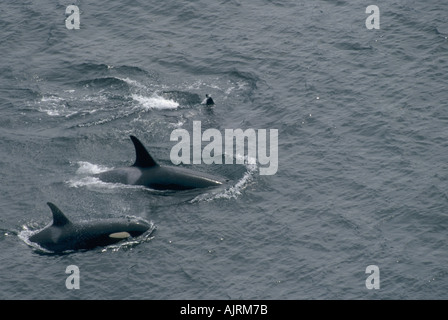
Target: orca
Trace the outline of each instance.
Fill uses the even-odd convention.
[[[96,175],[103,182],[128,184],[129,185],[140,185],[157,190],[185,190],[218,186],[223,184],[222,179],[183,168],[170,166],[161,166],[153,159],[143,144],[136,137],[131,135],[130,137],[135,147],[136,159],[134,164],[129,167],[122,167],[103,172]]]
[[[206,97],[202,102],[201,104],[211,106],[209,105],[213,105],[215,104],[213,99],[212,98],[209,94],[206,94],[205,97]]]
[[[76,223],[70,221],[57,206],[50,202],[46,203],[51,208],[54,222],[31,236],[28,240],[36,244],[45,249],[56,253],[84,249],[92,249],[96,247],[110,245],[131,237],[136,237],[141,235],[149,229],[150,225],[146,221],[127,218],[115,218],[80,222]]]

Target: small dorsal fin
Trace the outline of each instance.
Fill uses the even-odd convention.
[[[144,146],[135,136],[130,136],[131,139],[134,145],[136,154],[136,158],[135,162],[132,166],[148,168],[149,167],[158,166],[157,162],[153,159]]]
[[[53,225],[56,226],[61,226],[72,223],[68,220],[68,219],[57,206],[52,203],[48,202],[47,204],[50,208],[52,212],[53,216]]]

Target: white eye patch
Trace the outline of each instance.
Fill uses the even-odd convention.
[[[109,235],[110,238],[119,239],[123,239],[127,238],[131,236],[128,232],[116,232],[118,233],[113,233]]]

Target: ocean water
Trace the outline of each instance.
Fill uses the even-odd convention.
[[[0,190],[0,299],[271,299],[275,300],[322,299],[448,299],[448,105],[448,3],[441,1],[304,1],[232,0],[210,1],[42,1],[5,1],[0,6]],[[175,192],[162,192],[135,186],[103,183],[92,176],[97,172],[134,163],[134,150],[128,135],[137,135],[161,164],[170,165],[171,133],[177,128],[192,132],[193,121],[200,121],[203,129],[278,129],[278,171],[273,175],[260,175],[260,164],[186,164],[181,166],[230,179],[228,184],[218,189]],[[52,217],[46,202],[54,202],[72,220],[133,216],[152,222],[151,236],[104,248],[58,254],[46,253],[28,241],[29,235],[47,225]],[[380,29],[366,28],[366,7],[375,3],[380,11]],[[65,22],[68,5],[76,5],[80,11],[80,29],[67,29]],[[79,268],[80,289],[66,288],[66,267],[74,265]],[[216,105],[211,107],[200,104],[206,93],[213,95]],[[366,272],[367,266],[376,266],[378,272]],[[378,288],[370,288],[366,282],[378,284]]]

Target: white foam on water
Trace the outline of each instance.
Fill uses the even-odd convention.
[[[68,181],[67,180],[67,184],[71,187],[77,188],[84,187],[98,187],[104,189],[114,189],[123,185],[119,184],[102,182],[99,178],[91,176],[112,169],[105,166],[98,165],[83,161],[76,162],[79,167],[76,172],[76,176]]]
[[[29,246],[38,250],[39,251],[46,253],[50,253],[52,252],[42,247],[38,244],[29,240],[31,236],[32,236],[41,230],[42,229],[36,230],[30,230],[28,226],[27,225],[23,225],[21,230],[18,234],[19,239],[23,241]]]
[[[79,114],[92,114],[97,112],[102,109],[93,108],[91,109],[76,109],[73,107],[69,108],[67,104],[71,101],[79,100],[80,101],[98,104],[104,103],[107,99],[104,95],[94,96],[85,96],[81,98],[70,97],[66,98],[53,95],[48,95],[42,97],[40,101],[37,102],[38,108],[36,109],[40,112],[45,113],[49,116],[54,117],[65,117],[67,118]],[[73,93],[75,90],[66,90],[63,92]]]
[[[164,109],[175,109],[179,107],[179,104],[173,100],[169,99],[166,99],[155,94],[151,96],[145,96],[138,94],[132,94],[131,97],[137,102],[138,102],[140,107],[144,110],[159,109],[163,110]]]
[[[74,188],[87,187],[98,187],[112,189],[117,187],[116,184],[102,182],[99,178],[95,177],[84,177],[82,178],[78,178],[72,179],[68,181],[67,182],[69,186]]]
[[[98,174],[105,171],[111,170],[112,169],[105,166],[98,165],[83,161],[80,161],[76,163],[80,166],[79,167],[76,173],[80,175],[87,175]]]
[[[66,106],[66,100],[60,97],[53,95],[49,95],[51,96],[43,96],[40,101],[36,102],[39,106],[37,110],[40,112],[47,113],[47,115],[52,116],[67,116],[71,111],[68,110]]]

